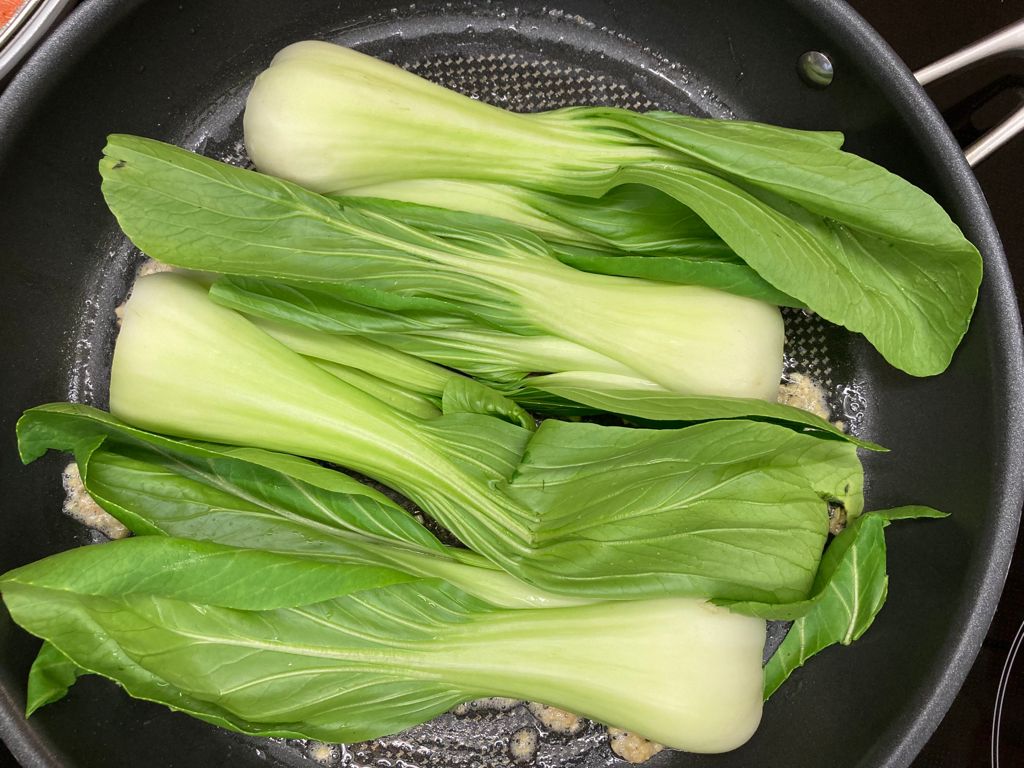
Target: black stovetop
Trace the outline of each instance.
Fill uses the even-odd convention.
[[[955,703],[911,768],[1014,768],[1024,765],[1024,657],[1014,667],[1009,664],[1024,634],[1024,537],[1020,538],[1004,593],[982,650]],[[882,34],[913,70],[1024,17],[1024,0],[850,0],[851,4]],[[1021,200],[1021,177],[1024,173],[1024,135],[975,168],[977,177],[986,195],[1003,240],[1019,299],[1024,298],[1024,205]],[[1001,87],[989,104],[975,111],[973,118],[957,126],[957,133],[969,138],[1024,102],[1024,58],[1010,58],[984,65],[928,89],[943,112],[969,100],[970,95],[995,82]],[[15,764],[0,741],[0,767]],[[998,741],[992,739],[998,724]],[[855,711],[842,716],[856,717]]]

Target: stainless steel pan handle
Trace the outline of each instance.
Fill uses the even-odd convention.
[[[915,76],[922,85],[927,85],[980,61],[1008,52],[1024,53],[1024,19],[994,33],[915,72]],[[1024,129],[1024,107],[1023,105],[964,151],[969,164],[975,166]]]

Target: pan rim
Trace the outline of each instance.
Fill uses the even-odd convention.
[[[864,70],[883,87],[888,99],[905,117],[907,127],[944,181],[957,191],[952,200],[953,214],[982,251],[985,267],[984,296],[997,321],[989,341],[995,371],[1001,374],[994,382],[992,395],[995,412],[1003,414],[1004,428],[996,444],[999,465],[993,468],[994,499],[989,529],[979,546],[986,557],[977,557],[966,579],[976,585],[975,600],[965,616],[962,632],[949,637],[939,660],[946,663],[940,675],[933,668],[929,686],[917,698],[924,703],[886,731],[871,753],[861,757],[860,764],[888,768],[906,768],[938,726],[970,671],[996,610],[1012,556],[1024,494],[1024,343],[1016,298],[1004,251],[980,186],[936,108],[901,59],[873,28],[846,2],[818,0],[788,0],[795,11],[826,26],[833,38],[864,53]],[[27,108],[51,80],[63,78],[83,53],[146,0],[94,0],[78,7],[27,60],[0,96],[0,137],[15,136],[30,113]],[[21,715],[9,691],[0,686],[0,733],[16,758],[25,766],[58,766],[62,762]]]
[[[994,617],[1013,555],[1024,498],[1024,342],[1017,299],[1002,243],[980,186],[961,149],[938,110],[905,63],[864,18],[845,2],[821,2],[817,0],[790,0],[803,15],[816,16],[827,25],[835,38],[865,51],[864,69],[876,80],[887,83],[890,101],[904,117],[911,133],[930,158],[932,166],[956,188],[954,217],[977,245],[984,259],[983,294],[997,318],[989,341],[996,370],[1004,373],[993,394],[994,413],[1005,414],[1005,429],[997,447],[1001,462],[993,474],[995,497],[986,550],[988,557],[976,562],[966,580],[977,585],[974,602],[963,623],[964,631],[948,640],[954,646],[946,652],[947,665],[928,690],[922,691],[923,705],[905,720],[904,728],[890,728],[887,733],[901,732],[899,737],[877,744],[872,754],[863,757],[860,765],[882,768],[906,768],[919,753],[943,719],[971,669]]]

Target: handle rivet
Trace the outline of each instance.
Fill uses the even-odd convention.
[[[827,87],[833,81],[834,75],[833,63],[827,55],[819,51],[807,51],[800,56],[797,69],[804,82],[813,87],[820,88]]]

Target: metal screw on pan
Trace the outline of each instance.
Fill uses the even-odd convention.
[[[832,83],[834,76],[834,69],[832,61],[826,54],[819,51],[808,51],[801,55],[798,61],[798,71],[804,82],[813,87],[824,88]]]

